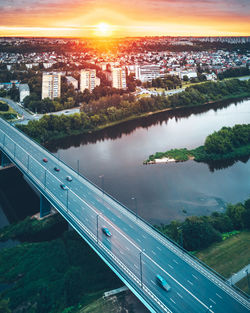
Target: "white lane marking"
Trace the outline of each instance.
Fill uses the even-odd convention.
[[[163,251],[162,250],[158,245],[157,248],[159,251]]]
[[[125,248],[129,251],[131,250],[127,247]]]
[[[137,239],[141,244],[141,241],[138,237]]]
[[[138,269],[138,267],[135,263],[134,266],[134,267]]]
[[[156,255],[156,253],[152,250],[151,250],[154,255]]]
[[[177,292],[177,295],[181,298],[183,298],[183,296]]]
[[[152,284],[156,285],[156,284],[152,279],[151,282]]]
[[[217,303],[213,300],[214,299],[209,298],[209,300],[215,304]]]
[[[141,236],[145,239],[146,239],[146,236],[144,235]]]
[[[177,264],[179,264],[174,258],[173,261],[174,262]]]
[[[191,284],[193,287],[193,283],[191,281],[187,280],[189,284]]]
[[[133,229],[135,228],[131,225],[128,226]]]
[[[124,228],[124,229],[127,233],[128,229],[125,227]]]
[[[192,276],[197,280],[198,280],[198,276],[197,278],[193,273]]]
[[[173,266],[172,267],[169,263],[168,266],[172,269],[174,269]]]
[[[176,303],[171,297],[170,299],[175,305]]]
[[[222,295],[221,297],[217,292],[216,295],[221,299],[222,299]]]

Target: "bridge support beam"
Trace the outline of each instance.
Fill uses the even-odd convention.
[[[41,218],[51,213],[51,205],[49,201],[41,194],[40,195],[40,218]]]
[[[1,167],[5,167],[11,164],[11,162],[7,156],[2,152],[1,153]]]

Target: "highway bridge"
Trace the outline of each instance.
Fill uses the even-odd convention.
[[[41,215],[48,214],[52,205],[56,209],[104,261],[143,303],[151,312],[200,313],[245,313],[250,311],[249,299],[238,292],[226,281],[190,255],[180,247],[162,235],[156,230],[116,200],[65,164],[49,152],[4,120],[0,119],[0,148],[2,152],[2,165],[12,162],[20,170],[39,192],[41,196]],[[170,291],[164,290],[156,280],[156,275],[161,275],[171,287]],[[111,237],[106,236],[103,231],[104,226],[112,233]],[[68,188],[64,190],[59,186],[65,184]],[[67,181],[66,176],[72,176],[72,181]],[[42,158],[47,158],[48,162],[44,162]],[[61,171],[55,171],[56,166]]]

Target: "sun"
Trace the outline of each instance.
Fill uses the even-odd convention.
[[[111,34],[111,26],[108,24],[104,22],[102,22],[98,24],[95,27],[95,34],[98,36],[110,36]]]

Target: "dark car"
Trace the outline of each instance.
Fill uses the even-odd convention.
[[[112,235],[108,228],[105,227],[103,228],[102,229],[103,232],[106,236],[111,237]]]
[[[61,189],[66,190],[70,189],[64,184],[60,184]]]
[[[57,167],[54,167],[54,170],[58,172],[61,170]]]
[[[170,285],[169,285],[165,279],[160,275],[157,275],[156,277],[157,281],[161,287],[167,291],[170,291],[171,289]]]
[[[67,181],[71,182],[72,181],[72,177],[71,176],[67,176],[66,179]]]
[[[48,161],[48,159],[47,158],[43,158],[43,162],[47,163]]]

